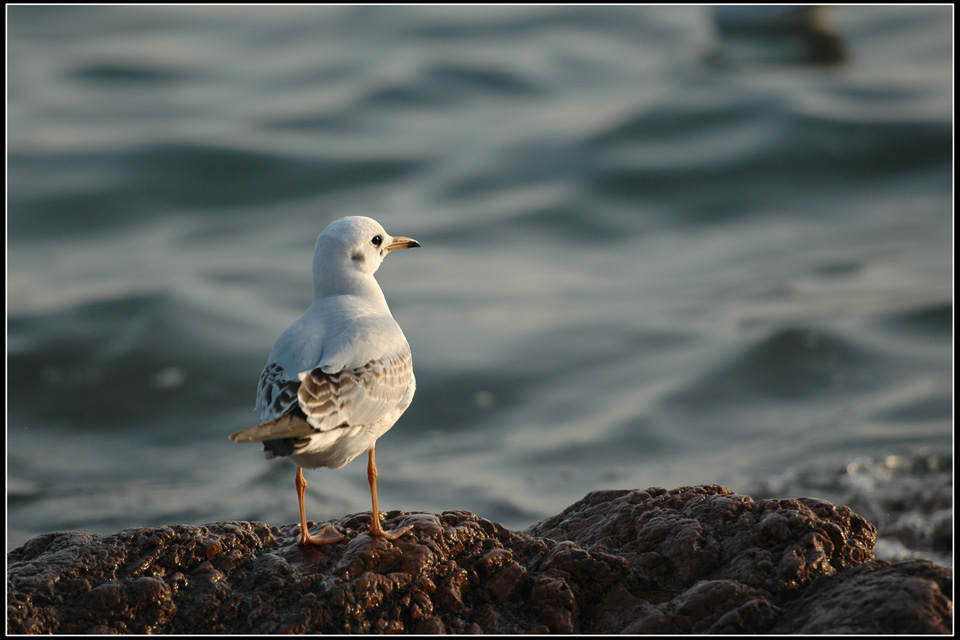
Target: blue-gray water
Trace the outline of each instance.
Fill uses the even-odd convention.
[[[370,214],[394,234],[416,237],[424,248],[390,255],[377,277],[413,349],[419,387],[412,408],[377,445],[383,510],[468,509],[518,529],[557,512],[593,489],[724,483],[738,491],[834,496],[879,461],[929,459],[952,443],[952,7],[828,8],[821,16],[842,42],[842,59],[824,65],[787,34],[720,28],[739,19],[701,7],[15,7],[8,8],[8,549],[41,532],[72,529],[104,533],[131,526],[255,519],[281,524],[297,520],[293,466],[227,440],[227,433],[254,424],[256,382],[276,336],[311,302],[310,264],[315,237],[332,219]],[[317,521],[370,509],[364,463],[308,472],[308,517]],[[937,490],[949,513],[951,479]]]

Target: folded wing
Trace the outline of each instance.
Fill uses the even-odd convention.
[[[360,367],[327,374],[319,368],[299,374],[300,382],[297,392],[297,403],[280,401],[279,406],[291,406],[285,413],[260,425],[231,434],[230,438],[237,442],[260,441],[291,437],[301,437],[345,426],[375,423],[394,411],[406,393],[412,378],[412,359],[409,347],[405,345],[404,349],[371,361]]]

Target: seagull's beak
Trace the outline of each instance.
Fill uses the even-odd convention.
[[[397,249],[420,247],[420,243],[414,239],[400,236],[396,236],[392,238],[392,242],[386,247],[387,252]]]

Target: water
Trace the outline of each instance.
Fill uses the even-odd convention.
[[[391,255],[377,276],[412,346],[419,387],[412,408],[378,444],[381,508],[411,510],[468,509],[518,529],[559,511],[592,489],[724,483],[735,490],[834,497],[834,485],[784,483],[827,461],[841,471],[860,461],[942,456],[952,444],[952,9],[948,7],[829,7],[822,16],[842,42],[841,58],[828,63],[806,53],[791,34],[728,28],[740,19],[702,7],[20,7],[9,8],[8,189],[8,549],[42,532],[75,529],[106,534],[130,526],[254,519],[280,524],[297,520],[292,464],[262,459],[257,447],[232,444],[226,434],[254,424],[256,381],[276,337],[311,302],[310,264],[315,237],[332,219],[357,214],[374,216],[393,234],[416,237],[424,248]],[[308,517],[319,521],[370,509],[364,465],[360,460],[339,471],[308,471]]]

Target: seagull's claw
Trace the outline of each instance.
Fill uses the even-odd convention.
[[[368,532],[370,536],[379,536],[391,541],[396,540],[402,536],[412,531],[413,525],[409,525],[389,532],[382,529]]]
[[[372,520],[371,525],[368,531],[368,535],[373,536],[381,537],[387,540],[393,541],[410,532],[414,529],[413,525],[407,525],[391,531],[385,531],[382,527],[380,522],[379,513],[377,517]]]
[[[320,546],[336,543],[346,540],[346,536],[338,533],[333,525],[328,524],[320,533],[319,537],[312,536],[307,530],[301,530],[301,534],[298,543],[301,546],[313,545]],[[332,531],[334,535],[330,535]]]

